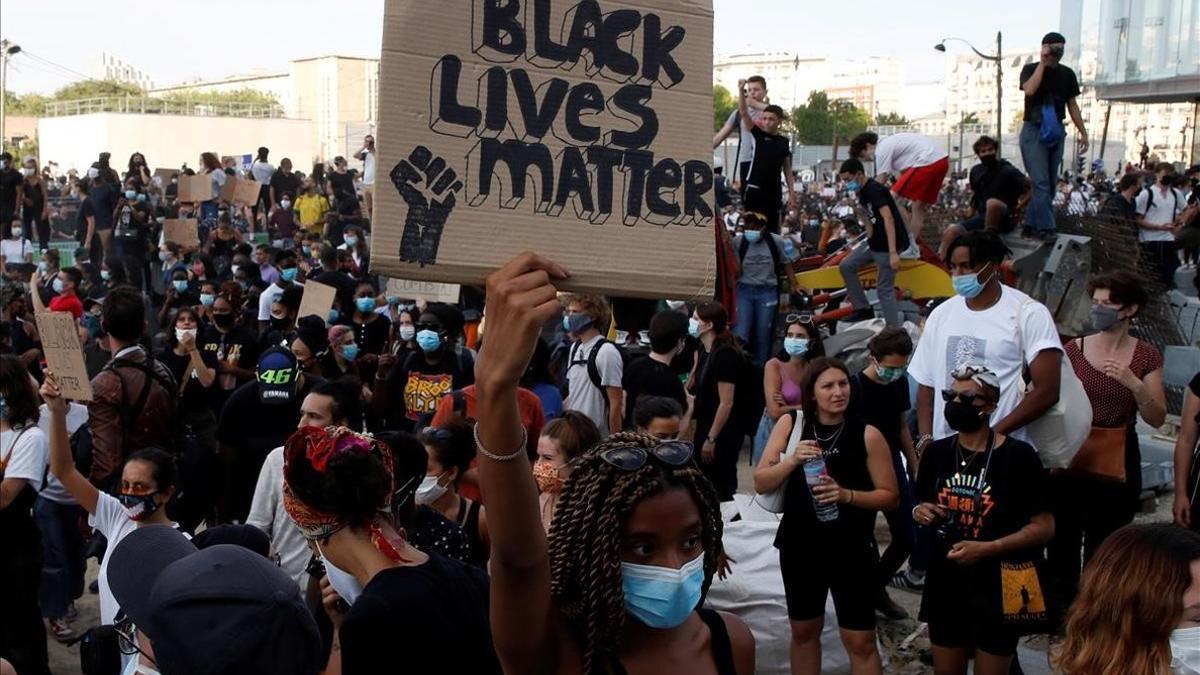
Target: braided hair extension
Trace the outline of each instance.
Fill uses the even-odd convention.
[[[616,657],[625,619],[621,564],[623,525],[637,505],[644,499],[677,487],[688,490],[701,514],[705,577],[701,593],[706,594],[722,553],[722,523],[717,492],[693,462],[681,467],[669,467],[651,458],[637,471],[624,471],[605,462],[597,453],[616,447],[634,445],[650,449],[662,442],[651,435],[632,432],[616,433],[573,462],[572,471],[561,494],[549,536],[549,553],[552,575],[551,591],[554,602],[570,623],[582,649],[582,675],[597,675],[608,671]]]

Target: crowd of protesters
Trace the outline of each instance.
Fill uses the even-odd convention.
[[[1028,175],[995,156],[996,140],[975,142],[976,164],[958,187],[946,160],[919,138],[860,136],[824,198],[795,190],[787,146],[776,141],[783,111],[768,103],[765,79],[744,82],[736,118],[745,143],[720,240],[732,291],[713,300],[637,301],[557,291],[571,271],[533,253],[521,254],[453,303],[392,296],[370,263],[375,144],[304,176],[262,147],[245,173],[204,152],[195,171],[153,175],[139,152],[120,173],[103,153],[85,174],[60,181],[29,160],[15,182],[11,156],[0,155],[4,279],[0,294],[0,566],[10,580],[0,623],[0,666],[24,675],[48,673],[47,641],[78,642],[89,673],[485,673],[756,672],[756,636],[738,611],[714,611],[704,602],[715,577],[738,579],[738,561],[724,554],[722,509],[750,484],[762,498],[777,497],[778,584],[789,622],[791,673],[819,674],[828,598],[853,674],[883,673],[876,625],[905,616],[888,589],[919,592],[935,673],[1000,675],[1021,670],[1014,656],[1024,635],[1062,635],[1049,657],[1067,675],[1200,672],[1200,501],[1196,500],[1200,374],[1185,399],[1176,449],[1174,524],[1131,525],[1141,492],[1137,421],[1159,428],[1168,420],[1161,349],[1130,332],[1150,300],[1139,276],[1122,269],[1092,276],[1090,334],[1063,340],[1047,307],[1003,281],[1010,231],[1044,237],[1053,227],[1053,200],[1046,185],[1063,153],[1022,131]],[[876,265],[881,293],[918,245],[930,206],[959,201],[968,213],[934,243],[956,293],[924,311],[919,327],[903,321],[886,292],[865,367],[853,368],[825,348],[831,327],[777,306],[800,252],[855,245],[861,206],[868,235],[842,264],[856,321],[877,315],[856,281],[859,267]],[[1177,235],[1196,224],[1197,167],[1187,196],[1172,165],[1161,165],[1148,189],[1135,171],[1122,177],[1102,206],[1144,230],[1143,254],[1168,267]],[[35,315],[44,310],[69,313],[76,323],[93,396],[69,402],[62,374],[48,369]],[[1026,124],[1077,113],[1054,33],[1028,76]],[[1063,443],[1037,431],[1069,402],[1067,381],[1076,382],[1094,412],[1078,464],[1049,470]],[[299,315],[306,283],[335,288],[328,313]],[[235,176],[262,183],[256,203],[228,203],[220,188]],[[177,180],[197,173],[211,177],[210,198],[180,204]],[[195,242],[168,240],[164,222],[189,216],[198,222]],[[71,227],[51,226],[51,210],[67,195],[78,204]],[[99,594],[98,617],[74,607],[88,591]],[[891,535],[881,556],[875,534],[881,514]],[[92,592],[85,574],[91,557],[100,563]]]

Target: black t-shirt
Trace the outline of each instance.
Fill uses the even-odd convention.
[[[179,409],[182,413],[210,408],[213,391],[218,384],[215,380],[209,388],[203,387],[197,377],[184,378],[184,372],[190,367],[191,357],[187,355],[179,356],[173,349],[167,348],[157,353],[154,357],[168,367],[183,390],[182,396],[179,402]],[[204,365],[215,370],[217,363],[215,352],[208,350],[208,345],[201,344],[202,338],[198,337],[197,343]]]
[[[885,208],[889,210],[892,216],[893,226],[895,231],[896,253],[901,252],[908,248],[909,244],[907,228],[889,189],[870,177],[858,192],[859,199],[862,206],[870,208],[873,225],[869,241],[870,250],[878,252],[889,252],[883,212]]]
[[[92,203],[94,211],[96,231],[111,229],[113,225],[113,218],[118,196],[116,189],[110,183],[100,183],[93,186],[86,200]]]
[[[357,282],[346,273],[336,269],[334,270],[323,270],[312,278],[319,283],[336,288],[336,297],[343,313],[348,314],[354,311],[354,297],[357,286]]]
[[[375,318],[366,324],[360,324],[355,321],[351,325],[355,333],[355,340],[361,354],[372,354],[379,355],[383,354],[386,348],[390,332],[390,318],[380,314],[375,314]]]
[[[213,356],[215,364],[225,363],[234,367],[253,371],[258,360],[259,352],[256,335],[244,325],[235,326],[229,333],[222,333],[213,325],[207,325],[203,332],[203,350]],[[211,399],[214,412],[220,413],[225,403],[231,395],[240,385],[234,375],[218,373],[216,382],[214,383]]]
[[[418,566],[389,568],[377,573],[366,586],[347,614],[339,633],[343,674],[348,675],[373,675],[392,672],[497,674],[502,672],[492,644],[488,608],[488,579],[481,570],[432,554],[426,563]]]
[[[412,352],[390,370],[386,383],[391,409],[388,414],[388,428],[412,431],[418,421],[435,413],[437,404],[446,394],[474,383],[474,370],[473,359],[468,351],[444,350],[441,360],[436,363],[429,363],[421,351]]]
[[[87,232],[87,219],[89,216],[95,218],[96,214],[96,209],[94,204],[90,198],[82,201],[77,212],[76,227],[76,237],[77,241],[82,242],[85,240]]]
[[[780,180],[785,162],[790,161],[791,155],[790,141],[780,134],[770,134],[753,125],[750,130],[755,140],[755,148],[746,181],[746,191],[757,190],[766,195],[780,196],[782,191]]]
[[[622,387],[626,394],[625,424],[629,427],[633,427],[633,414],[638,398],[644,396],[660,396],[673,399],[680,403],[683,410],[687,410],[687,401],[683,384],[678,376],[670,367],[648,356],[641,356],[632,360],[624,369]]]
[[[696,372],[697,380],[694,386],[695,406],[694,418],[697,425],[695,438],[702,442],[708,435],[720,403],[719,390],[719,383],[736,383],[742,358],[733,348],[722,346],[715,346],[713,352],[706,352],[702,346],[699,349],[699,359]],[[733,419],[728,419],[720,434],[723,439],[741,433],[734,428]]]
[[[1137,215],[1135,203],[1118,192],[1109,196],[1102,206],[1101,210],[1101,214],[1106,216],[1124,219],[1132,221],[1136,219]]]
[[[257,460],[258,465],[271,450],[282,445],[295,430],[300,419],[300,407],[304,398],[321,379],[306,374],[299,389],[289,402],[263,403],[259,397],[259,384],[256,380],[238,387],[229,398],[221,413],[217,431],[217,439],[222,444],[234,448],[239,456],[247,460]]]
[[[960,450],[955,435],[933,443],[922,456],[916,486],[917,502],[938,504],[948,512],[947,522],[936,527],[920,618],[924,621],[948,621],[972,615],[986,619],[999,616],[999,558],[987,558],[967,567],[945,558],[952,545],[962,540],[993,541],[1019,531],[1036,515],[1051,509],[1047,475],[1032,445],[1009,437],[989,454]],[[1005,554],[1004,562],[1024,562],[1040,558],[1040,549]]]
[[[16,214],[16,189],[23,184],[23,177],[21,173],[15,169],[10,168],[4,171],[0,171],[0,212],[9,216]]]
[[[838,504],[838,518],[824,523],[817,520],[812,496],[802,466],[796,468],[785,486],[783,518],[775,540],[776,547],[798,547],[811,551],[817,538],[856,546],[872,540],[876,512],[848,504]],[[841,488],[859,491],[870,491],[874,489],[867,463],[867,451],[864,438],[866,425],[860,420],[847,417],[840,431],[837,426],[826,426],[807,421],[801,436],[803,440],[830,439],[826,442],[817,441],[823,452],[827,473]]]
[[[1053,102],[1059,121],[1066,117],[1066,104],[1068,100],[1077,97],[1081,92],[1077,77],[1074,71],[1065,65],[1060,64],[1053,68],[1044,68],[1042,80],[1034,96],[1025,95],[1023,122],[1041,122],[1041,109],[1044,104]],[[1031,78],[1039,63],[1035,62],[1027,64],[1022,68],[1019,79],[1019,85],[1022,86]]]
[[[300,178],[294,173],[286,174],[278,170],[273,173],[268,186],[275,190],[275,199],[277,203],[282,200],[285,194],[290,194],[293,201],[299,196]]]
[[[334,191],[334,196],[339,200],[356,197],[353,180],[353,176],[349,172],[341,173],[335,171],[328,174],[328,180],[333,185]]]
[[[972,204],[979,214],[986,212],[986,203],[988,199],[997,199],[1005,203],[1012,212],[1021,196],[1025,192],[1026,182],[1025,176],[1019,170],[1006,160],[1000,159],[995,166],[989,167],[981,163],[971,168],[969,175],[969,181],[972,191]]]
[[[891,450],[895,453],[902,453],[902,414],[911,408],[907,375],[893,382],[885,384],[878,383],[861,372],[852,377],[852,394],[848,414],[856,415],[865,423],[878,429],[887,441]]]

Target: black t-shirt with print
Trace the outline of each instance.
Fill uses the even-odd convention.
[[[213,356],[215,363],[221,363],[252,371],[256,368],[259,353],[257,337],[244,325],[235,326],[229,333],[223,333],[211,324],[206,326],[203,333],[204,342],[203,349]],[[235,389],[240,385],[235,375],[218,373],[216,381],[213,385],[211,399],[214,412],[220,414],[222,408]]]
[[[869,241],[870,250],[878,252],[889,252],[883,213],[885,208],[890,211],[895,232],[896,252],[901,252],[908,248],[909,244],[908,232],[901,214],[889,189],[870,177],[858,192],[860,204],[870,209],[873,225]]]
[[[911,408],[907,375],[893,382],[885,384],[878,383],[861,372],[852,377],[852,394],[847,414],[856,416],[868,425],[876,427],[884,437],[893,453],[902,454],[902,415]]]
[[[683,384],[679,377],[670,367],[648,356],[641,356],[631,361],[624,369],[622,383],[626,396],[626,401],[624,421],[627,427],[633,427],[633,412],[639,397],[648,396],[660,396],[670,398],[679,402],[684,411],[688,406]]]
[[[1033,96],[1026,95],[1024,99],[1024,109],[1023,122],[1041,122],[1041,109],[1044,104],[1053,102],[1059,121],[1066,117],[1066,102],[1070,99],[1077,97],[1081,92],[1077,77],[1074,71],[1065,65],[1060,64],[1053,68],[1044,68],[1042,80],[1037,90]],[[1022,68],[1019,79],[1019,85],[1022,86],[1031,78],[1039,63],[1035,62],[1027,64]]]
[[[423,418],[432,416],[440,399],[452,391],[474,383],[474,362],[469,352],[449,350],[437,363],[430,363],[420,351],[412,352],[390,370],[386,383],[391,407],[388,417],[388,428],[413,431],[417,422]]]
[[[1051,504],[1047,474],[1033,447],[1025,442],[1008,437],[989,454],[960,450],[955,435],[934,442],[922,455],[916,486],[917,502],[938,504],[948,512],[947,521],[935,529],[920,618],[924,621],[951,621],[969,611],[980,617],[999,617],[1001,558],[987,558],[972,565],[965,565],[946,559],[951,546],[959,541],[993,541],[1012,534],[1026,526],[1036,514],[1049,512]],[[1025,562],[1041,558],[1039,549],[1013,552],[1004,556],[1005,562]]]
[[[781,196],[782,191],[780,179],[785,162],[790,161],[792,154],[788,138],[778,134],[770,134],[753,125],[750,130],[755,140],[754,154],[746,181],[747,190],[753,188],[765,195]]]

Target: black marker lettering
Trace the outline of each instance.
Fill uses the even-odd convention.
[[[524,30],[517,17],[520,10],[520,0],[480,0],[483,7],[482,30],[477,40],[474,52],[486,59],[496,62],[511,62],[513,58],[489,58],[486,50],[491,50],[498,55],[510,57],[520,56],[526,50],[526,39]]]
[[[457,96],[462,63],[458,56],[449,54],[442,57],[434,68],[430,96],[430,128],[440,134],[464,137],[471,135],[482,119],[482,114],[476,107],[459,104]],[[437,109],[433,108],[435,100]]]

